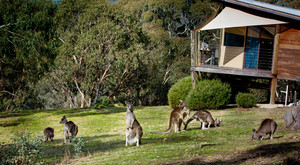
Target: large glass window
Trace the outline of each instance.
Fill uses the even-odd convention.
[[[229,46],[244,47],[244,40],[245,32],[245,28],[229,28],[225,29],[224,46]]]
[[[248,27],[247,32],[246,44],[245,51],[245,57],[244,68],[252,69],[267,70],[271,70],[272,66],[273,49],[274,37],[275,27],[265,26],[267,27]]]

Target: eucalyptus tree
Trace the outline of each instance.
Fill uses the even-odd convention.
[[[80,100],[80,107],[89,107],[96,101],[99,96],[106,95],[111,98],[121,92],[128,92],[129,86],[137,84],[133,82],[136,76],[137,70],[149,61],[146,57],[147,51],[147,37],[142,32],[139,24],[135,17],[122,11],[115,6],[110,4],[106,1],[102,0],[88,1],[87,2],[67,0],[62,2],[57,17],[60,21],[60,34],[62,43],[58,50],[58,55],[55,61],[55,66],[49,74],[49,79],[43,81],[48,83],[49,90],[58,97],[63,98],[68,102],[71,107],[79,107],[77,100]],[[71,7],[75,4],[78,5],[73,8]],[[80,99],[76,99],[79,95]]]
[[[2,0],[0,3],[0,82],[0,109],[3,110],[20,109],[18,108],[27,109],[38,108],[42,107],[42,103],[37,100],[35,96],[34,90],[36,83],[48,70],[56,55],[54,49],[58,44],[57,40],[56,25],[54,17],[57,7],[57,5],[51,1],[47,0]]]

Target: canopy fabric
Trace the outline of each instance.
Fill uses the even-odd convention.
[[[265,25],[284,24],[288,22],[285,22],[273,19],[266,18],[258,16],[244,12],[243,11],[228,7],[225,7],[222,11],[222,12],[217,15],[211,22],[208,23],[203,27],[195,30],[197,31],[204,30],[208,30],[226,28],[239,27],[252,26]]]

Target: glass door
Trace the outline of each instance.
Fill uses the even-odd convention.
[[[255,27],[248,27],[247,31],[245,51],[245,55],[244,68],[249,69],[253,69],[270,71],[272,68],[273,47],[274,43],[274,39],[275,27],[273,26],[263,26],[261,27],[257,26]]]

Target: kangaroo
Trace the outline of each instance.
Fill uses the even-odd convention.
[[[71,134],[71,136],[74,137],[77,135],[78,131],[78,126],[76,125],[71,121],[67,121],[67,118],[64,116],[63,116],[60,122],[60,124],[63,124],[64,136],[64,142],[65,144],[68,138],[70,143],[69,134],[70,132]]]
[[[263,120],[260,125],[257,131],[255,129],[251,130],[253,131],[252,140],[255,140],[259,138],[261,140],[263,140],[263,138],[266,134],[270,134],[270,139],[273,139],[273,134],[275,133],[277,126],[276,122],[274,120],[267,118]]]
[[[126,117],[126,146],[136,143],[136,146],[139,146],[141,143],[141,138],[143,134],[143,131],[141,126],[137,120],[136,121],[135,114],[133,112],[133,104],[128,102],[125,102],[127,106]]]
[[[163,132],[154,132],[158,134],[170,133],[174,126],[175,124],[175,133],[178,133],[182,131],[180,129],[181,127],[182,122],[185,126],[186,124],[184,120],[185,117],[188,116],[187,118],[188,118],[190,114],[190,110],[186,104],[185,101],[181,100],[180,99],[180,103],[178,107],[173,108],[173,109],[170,115],[169,126],[168,130]]]
[[[201,122],[201,125],[202,129],[208,129],[212,126],[213,127],[220,127],[222,122],[222,120],[214,119],[213,118],[210,112],[205,110],[200,110],[194,114],[190,119],[188,119],[184,129],[185,131],[188,125],[192,120],[196,119],[196,120]]]
[[[48,128],[45,128],[43,132],[45,137],[45,140],[43,141],[47,142],[48,140],[48,139],[52,141],[53,141],[54,133],[54,129],[50,127],[46,127]]]

